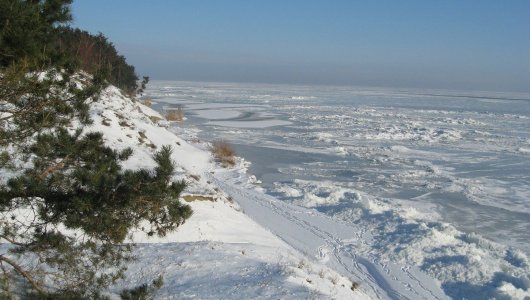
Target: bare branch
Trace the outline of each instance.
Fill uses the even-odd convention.
[[[14,245],[19,246],[26,246],[30,244],[26,244],[18,242],[4,235],[0,235],[0,239],[1,238],[5,240]]]

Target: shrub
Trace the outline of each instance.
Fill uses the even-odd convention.
[[[224,167],[233,166],[235,165],[235,154],[236,154],[233,148],[226,141],[222,140],[218,140],[213,142],[210,148],[210,150],[216,160],[217,161],[221,163]]]
[[[168,121],[173,121],[182,122],[184,119],[184,111],[182,107],[178,105],[177,109],[167,110],[165,116]]]
[[[152,100],[150,99],[146,99],[142,101],[142,104],[148,107],[151,107],[152,105]]]
[[[129,289],[124,290],[120,292],[120,300],[143,300],[154,299],[154,295],[163,285],[163,277],[159,276],[157,279],[153,280],[152,284],[148,285],[149,284],[143,284],[139,286]]]
[[[70,57],[75,65],[87,72],[92,74],[100,72],[104,73],[107,80],[112,84],[120,88],[130,95],[134,95],[137,91],[138,87],[138,77],[133,66],[127,63],[126,59],[123,55],[119,54],[113,43],[108,40],[102,33],[95,35],[83,30],[60,26],[55,29],[57,32],[56,36],[52,37],[51,46],[59,55],[65,55]],[[147,82],[144,76],[143,89]]]

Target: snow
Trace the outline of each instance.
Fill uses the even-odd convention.
[[[185,193],[203,194],[208,200],[190,202],[194,213],[186,223],[165,237],[149,237],[142,231],[135,231],[130,241],[139,244],[134,251],[136,258],[129,268],[126,281],[120,282],[109,291],[113,291],[147,282],[162,274],[166,283],[157,294],[156,298],[199,298],[203,299],[236,298],[244,299],[257,298],[306,298],[311,297],[341,299],[367,299],[361,287],[353,292],[351,279],[341,275],[314,259],[306,257],[243,213],[237,203],[232,203],[227,195],[206,179],[220,167],[214,164],[206,143],[192,144],[178,137],[166,127],[167,123],[157,119],[163,117],[152,109],[125,97],[113,86],[104,91],[100,100],[91,105],[91,116],[94,121],[88,131],[102,131],[107,144],[118,149],[130,147],[134,150],[133,155],[125,164],[126,168],[149,168],[154,166],[151,155],[163,145],[171,145],[173,149],[172,157],[180,169],[174,179],[186,178],[190,185]],[[248,182],[256,182],[255,178],[249,177]],[[199,180],[188,178],[191,173]],[[243,162],[238,170],[245,170]]]
[[[150,278],[155,278],[159,275],[163,274],[165,284],[155,295],[155,299],[188,299],[192,298],[203,299],[305,299],[309,298],[328,299],[367,299],[360,291],[352,292],[349,287],[352,283],[333,272],[325,269],[320,269],[315,265],[300,260],[295,263],[293,256],[283,256],[274,248],[249,244],[238,244],[205,241],[193,243],[189,242],[158,244],[143,244],[138,246],[136,251],[138,263],[132,263],[127,274],[129,280],[119,287],[131,287],[145,282]]]
[[[210,110],[195,110],[194,113],[198,115],[200,118],[211,119],[221,120],[222,119],[229,119],[236,118],[242,114],[242,112],[230,110],[220,109],[214,109]]]
[[[194,201],[189,203],[192,207],[194,212],[193,217],[188,220],[185,225],[163,238],[157,237],[149,237],[144,233],[140,231],[135,233],[132,240],[137,243],[163,243],[186,242],[194,242],[205,241],[231,243],[250,244],[280,248],[285,247],[285,245],[268,231],[255,223],[247,216],[239,211],[232,205],[223,201]]]
[[[227,127],[244,128],[264,128],[276,126],[282,126],[292,124],[292,123],[288,121],[278,120],[258,120],[254,121],[210,121],[209,124]]]
[[[530,154],[530,149],[528,148],[527,148],[522,147],[518,149],[519,152],[525,154]]]
[[[362,245],[367,243],[371,238],[369,233],[350,225],[332,219],[315,211],[292,205],[278,200],[259,191],[254,191],[250,188],[245,186],[233,172],[219,172],[209,177],[217,184],[234,198],[251,218],[270,229],[274,233],[296,249],[308,256],[313,256],[343,275],[352,277],[359,281],[367,293],[371,298],[428,299],[449,299],[440,288],[440,283],[414,267],[404,267],[388,262],[381,262],[371,255],[362,255]]]
[[[137,259],[129,268],[126,282],[119,284],[116,289],[143,283],[162,274],[166,283],[157,294],[157,298],[173,297],[178,298],[187,298],[194,297],[202,299],[237,298],[241,299],[260,298],[264,299],[277,298],[307,298],[313,295],[322,298],[349,299],[360,299],[367,298],[359,291],[354,293],[349,289],[351,282],[318,262],[311,262],[271,233],[255,223],[249,217],[237,210],[229,203],[222,201],[196,201],[190,203],[194,211],[194,216],[175,232],[163,238],[148,238],[140,232],[134,235],[134,241],[140,243],[135,251]]]
[[[118,149],[130,147],[134,149],[133,155],[125,164],[126,168],[154,167],[151,156],[156,149],[164,145],[172,145],[173,152],[172,157],[183,168],[191,173],[200,173],[209,169],[211,157],[206,151],[196,151],[196,148],[178,137],[165,128],[152,121],[149,117],[163,118],[159,113],[126,97],[115,87],[109,87],[102,94],[101,99],[91,105],[91,115],[94,124],[87,131],[103,131],[107,144]],[[111,125],[107,127],[103,122],[105,118]],[[153,144],[155,148],[144,146]],[[146,136],[141,142],[142,136]]]
[[[422,298],[518,299],[529,291],[528,236],[528,162],[524,160],[529,143],[528,108],[521,102],[500,106],[481,104],[481,95],[464,100],[445,92],[431,99],[430,92],[361,91],[351,88],[272,86],[232,84],[218,85],[183,83],[187,88],[167,103],[181,103],[180,98],[193,96],[206,107],[231,107],[244,115],[263,115],[266,111],[276,120],[289,120],[293,124],[273,127],[253,128],[212,126],[216,120],[203,115],[193,119],[187,128],[199,128],[201,138],[223,138],[236,144],[253,163],[250,169],[263,183],[259,185],[249,184],[246,172],[226,171],[207,174],[208,179],[230,195],[246,214],[299,251],[324,263],[348,278],[363,278],[361,286],[373,298]],[[163,91],[154,84],[148,93],[161,96],[182,89],[180,82],[166,83]],[[316,95],[309,99],[291,99],[291,95]],[[347,226],[348,230],[325,230],[334,227]]]
[[[316,97],[310,96],[291,96],[290,99],[297,100],[304,100],[309,99],[313,99]]]
[[[414,199],[400,201],[400,205],[361,191],[357,185],[340,186],[331,181],[295,179],[292,183],[275,182],[276,191],[292,201],[283,201],[265,192],[257,178],[248,172],[249,163],[239,157],[234,168],[224,169],[215,164],[208,150],[209,143],[198,140],[196,128],[180,128],[164,121],[158,112],[126,97],[117,88],[109,87],[104,92],[100,101],[91,104],[91,115],[95,123],[87,130],[103,132],[106,144],[118,149],[133,148],[133,155],[124,165],[130,169],[154,167],[151,155],[165,144],[173,147],[172,157],[178,166],[175,179],[186,179],[190,185],[183,195],[201,199],[190,202],[195,214],[176,231],[164,237],[149,237],[142,231],[134,232],[129,242],[137,243],[134,253],[136,258],[129,267],[126,280],[119,282],[107,292],[114,298],[121,288],[133,287],[163,275],[165,284],[156,294],[156,298],[243,299],[287,299],[310,298],[339,299],[425,299],[470,298],[524,299],[530,295],[530,264],[526,253],[490,241],[477,234],[461,232],[450,224],[439,221],[439,216],[427,214],[409,205]],[[391,143],[401,140],[441,143],[458,141],[468,133],[446,127],[442,124],[474,122],[466,119],[444,117],[437,120],[439,126],[426,127],[412,122],[351,133],[369,140],[385,139],[392,144],[376,153],[379,161],[397,162],[411,156],[414,169],[378,175],[382,179],[398,182],[410,181],[416,183],[427,178],[450,177],[450,183],[444,189],[464,189],[478,198],[485,193],[506,194],[500,182],[488,181],[492,185],[477,192],[475,182],[455,176],[452,169],[432,163],[427,159],[432,153]],[[250,105],[211,103],[193,103],[185,108],[200,118],[221,119],[208,124],[237,128],[236,135],[246,128],[269,128],[293,123]],[[330,118],[338,122],[356,122],[363,118],[384,118],[385,114],[371,109],[359,109],[356,121],[345,116],[320,114],[315,119]],[[309,134],[309,139],[328,144],[340,143],[343,136],[324,132]],[[344,155],[358,154],[350,145],[329,148]],[[242,107],[254,109],[250,119],[246,118]],[[323,213],[327,209],[337,212],[333,217]],[[156,102],[172,103],[170,99],[155,99]],[[352,291],[352,283],[358,283],[359,287]],[[316,99],[311,97],[302,99],[306,102]],[[428,192],[415,198],[428,197]],[[316,149],[315,154],[327,151]],[[427,203],[423,209],[433,207]]]
[[[206,200],[196,200],[189,203],[195,213],[186,223],[165,237],[148,237],[143,231],[135,231],[129,241],[138,244],[134,250],[135,260],[130,264],[124,281],[120,281],[104,293],[115,299],[121,289],[133,287],[148,282],[163,274],[165,285],[156,293],[155,298],[193,298],[208,299],[231,298],[245,299],[294,298],[362,299],[368,298],[361,288],[352,290],[352,279],[339,274],[316,259],[308,258],[244,214],[237,203],[233,203],[227,194],[207,180],[209,173],[218,170],[208,150],[208,143],[192,144],[177,136],[167,128],[168,124],[159,113],[125,96],[116,88],[111,86],[104,90],[100,100],[91,104],[90,111],[93,123],[86,131],[98,131],[103,133],[106,144],[118,149],[133,148],[133,154],[123,167],[130,169],[153,168],[152,154],[164,145],[171,145],[173,149],[172,158],[178,166],[174,179],[185,179],[190,183],[184,195],[199,196]],[[22,208],[16,217],[22,221],[33,216]],[[255,177],[249,176],[247,182],[259,183]],[[240,160],[239,171],[243,172],[245,164]],[[2,250],[6,250],[9,244],[0,244]],[[3,177],[10,175],[4,172]]]

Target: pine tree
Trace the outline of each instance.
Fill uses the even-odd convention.
[[[63,26],[57,28],[58,36],[52,43],[53,51],[70,56],[74,59],[74,63],[80,68],[89,73],[104,72],[107,74],[107,78],[110,83],[120,88],[129,94],[136,93],[138,77],[135,72],[134,66],[128,64],[125,57],[119,54],[112,43],[101,33],[94,35],[82,30]]]
[[[0,182],[0,240],[11,245],[8,251],[0,254],[0,269],[3,273],[0,284],[4,291],[0,295],[10,295],[10,283],[20,282],[12,279],[22,278],[32,292],[36,292],[39,296],[70,298],[97,297],[100,290],[122,277],[130,255],[131,245],[122,244],[132,229],[143,229],[150,235],[164,235],[183,223],[192,213],[190,207],[179,202],[179,195],[185,187],[185,182],[172,182],[171,178],[175,167],[171,159],[171,147],[164,147],[152,157],[157,165],[153,170],[123,170],[120,164],[133,154],[131,149],[117,151],[105,145],[101,133],[87,133],[83,128],[91,122],[88,112],[90,102],[97,101],[100,93],[107,83],[108,73],[82,75],[71,62],[73,58],[49,46],[58,30],[57,25],[69,20],[69,0],[0,0],[0,172],[11,172],[15,174],[6,182]]]
[[[141,84],[138,90],[137,91],[138,94],[142,94],[144,92],[149,81],[149,76],[143,76],[143,78],[141,82]]]
[[[22,59],[31,59],[33,64],[37,65],[53,58],[47,51],[47,47],[54,38],[55,31],[54,26],[58,24],[62,24],[71,20],[71,14],[69,8],[72,0],[0,0],[0,66],[5,67],[13,63]]]

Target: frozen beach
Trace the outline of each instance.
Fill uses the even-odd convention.
[[[146,93],[154,100],[151,108],[129,98],[112,86],[105,89],[100,100],[89,107],[94,123],[85,130],[102,132],[105,143],[116,149],[132,148],[133,154],[122,166],[127,169],[154,168],[153,153],[165,145],[173,146],[172,159],[177,165],[174,180],[185,180],[188,184],[181,200],[188,202],[194,212],[193,216],[177,230],[163,237],[150,237],[140,226],[127,241],[137,243],[125,277],[104,293],[114,298],[123,288],[134,287],[162,275],[164,283],[154,298],[245,299],[526,299],[530,296],[530,267],[527,250],[528,204],[528,113],[524,113],[527,102],[518,94],[504,100],[515,105],[498,105],[499,96],[423,95],[392,91],[307,87],[155,82]],[[210,153],[211,141],[224,138],[233,144],[240,157],[234,158],[234,166],[225,169]],[[185,114],[185,122],[168,122],[160,112],[181,108]],[[10,220],[21,222],[34,218],[33,210],[22,208],[11,215]],[[37,262],[30,257],[16,257],[21,264],[30,269]],[[446,109],[446,101],[464,101],[466,108]],[[473,110],[467,99],[487,104]],[[0,243],[0,250],[7,254],[10,243]],[[9,178],[13,173],[3,173],[2,178]]]
[[[172,128],[181,136],[196,135],[203,140],[225,139],[234,145],[239,155],[252,162],[245,176],[256,177],[249,185],[293,207],[303,207],[326,215],[357,230],[367,244],[348,243],[341,251],[350,255],[361,254],[377,266],[392,266],[419,271],[440,282],[443,291],[452,298],[476,298],[493,297],[523,298],[529,294],[530,190],[530,95],[490,93],[473,93],[320,87],[195,83],[185,82],[153,82],[146,95],[154,100],[154,109],[161,110],[183,105],[187,121]],[[411,298],[389,293],[383,297]],[[286,240],[282,234],[269,226],[269,230]],[[287,243],[296,248],[296,242]]]

